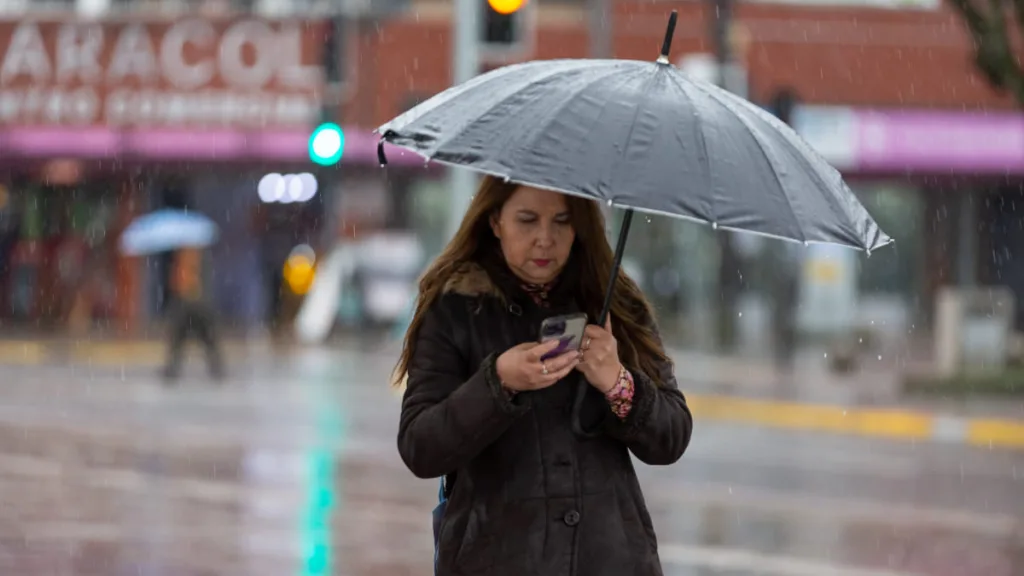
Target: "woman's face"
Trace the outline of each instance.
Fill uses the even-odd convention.
[[[575,237],[575,231],[571,223],[571,217],[565,195],[529,187],[521,186],[506,202],[498,215],[491,220],[492,230],[500,242],[506,263],[515,275],[525,282],[536,284],[543,284],[554,280],[563,269],[568,259]]]

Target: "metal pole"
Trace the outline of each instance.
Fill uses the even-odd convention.
[[[589,22],[590,57],[596,59],[608,59],[613,57],[613,35],[612,0],[590,0],[588,16]],[[606,222],[606,234],[611,238],[613,214],[613,209],[600,202],[600,207]]]
[[[588,14],[589,20],[590,54],[592,58],[601,59],[613,58],[612,7],[612,0],[590,0],[590,9]]]
[[[962,288],[969,288],[975,286],[977,280],[976,267],[976,261],[978,238],[976,225],[977,219],[975,198],[973,189],[969,189],[960,193],[960,199],[957,242],[957,284]]]
[[[720,292],[719,323],[719,344],[722,352],[733,352],[736,340],[736,307],[740,290],[739,279],[739,261],[729,232],[722,232],[718,235],[720,247],[719,288]],[[718,85],[728,90],[730,77],[728,67],[732,60],[731,49],[728,36],[732,21],[732,0],[710,0],[709,4],[710,12],[709,16],[713,41],[718,67]]]
[[[729,34],[732,23],[732,12],[733,4],[732,0],[711,0],[711,21],[715,53],[718,64],[718,82],[719,86],[731,91],[730,80],[727,68],[732,61],[731,46],[729,40]]]
[[[476,76],[479,70],[479,44],[481,24],[481,0],[455,0],[453,4],[453,26],[452,77],[453,85],[461,84]],[[449,237],[453,236],[457,230],[474,193],[476,182],[476,175],[465,169],[449,169],[451,196],[449,218]]]

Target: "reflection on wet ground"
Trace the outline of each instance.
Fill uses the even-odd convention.
[[[429,516],[436,495],[434,482],[416,479],[403,468],[393,447],[398,401],[383,384],[391,363],[372,356],[341,353],[292,362],[268,361],[218,388],[194,381],[166,390],[145,372],[96,371],[72,374],[65,369],[0,370],[5,389],[0,422],[0,574],[51,575],[308,575],[397,576],[430,574],[432,547]],[[1015,576],[1023,574],[1024,454],[824,436],[703,423],[685,460],[675,468],[639,468],[659,538],[666,575]]]

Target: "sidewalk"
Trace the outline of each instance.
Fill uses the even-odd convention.
[[[980,446],[1024,449],[1024,400],[909,401],[899,395],[899,368],[883,357],[867,363],[854,374],[842,376],[828,371],[826,353],[807,349],[798,356],[792,376],[783,378],[770,361],[714,355],[684,350],[669,350],[676,365],[676,374],[698,421],[710,420],[786,429],[848,434],[913,441],[933,441]],[[78,364],[100,366],[159,366],[164,360],[165,344],[160,340],[61,339],[0,339],[0,365]],[[224,351],[230,362],[244,362],[250,358],[266,357],[272,349],[286,354],[305,347],[286,344],[275,345],[265,338],[235,338],[224,340]],[[366,354],[394,358],[398,352],[397,343],[391,342],[367,348]],[[358,348],[352,339],[341,339],[327,348]]]
[[[74,364],[104,366],[158,366],[164,362],[167,344],[163,340],[151,339],[135,339],[131,340],[50,338],[46,339],[0,339],[0,366],[28,366],[48,364]],[[265,340],[247,340],[233,338],[222,341],[223,350],[228,359],[238,360],[255,353],[257,349],[266,349],[272,346]],[[201,352],[195,343],[186,344],[186,354]]]

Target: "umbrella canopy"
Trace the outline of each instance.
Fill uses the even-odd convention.
[[[658,62],[611,60],[565,60],[537,61],[500,68],[437,95],[376,129],[384,141],[415,151],[430,160],[465,167],[523,184],[583,196],[624,208],[706,222],[719,229],[737,230],[806,243],[832,243],[871,251],[890,242],[844,182],[839,173],[785,124],[755,105],[713,85],[691,79],[667,62],[672,23]]]
[[[200,214],[179,210],[165,209],[142,216],[134,220],[126,229],[120,239],[120,248],[123,253],[130,255],[144,255],[189,247],[205,247],[215,243],[219,235],[217,226],[212,220]]]

